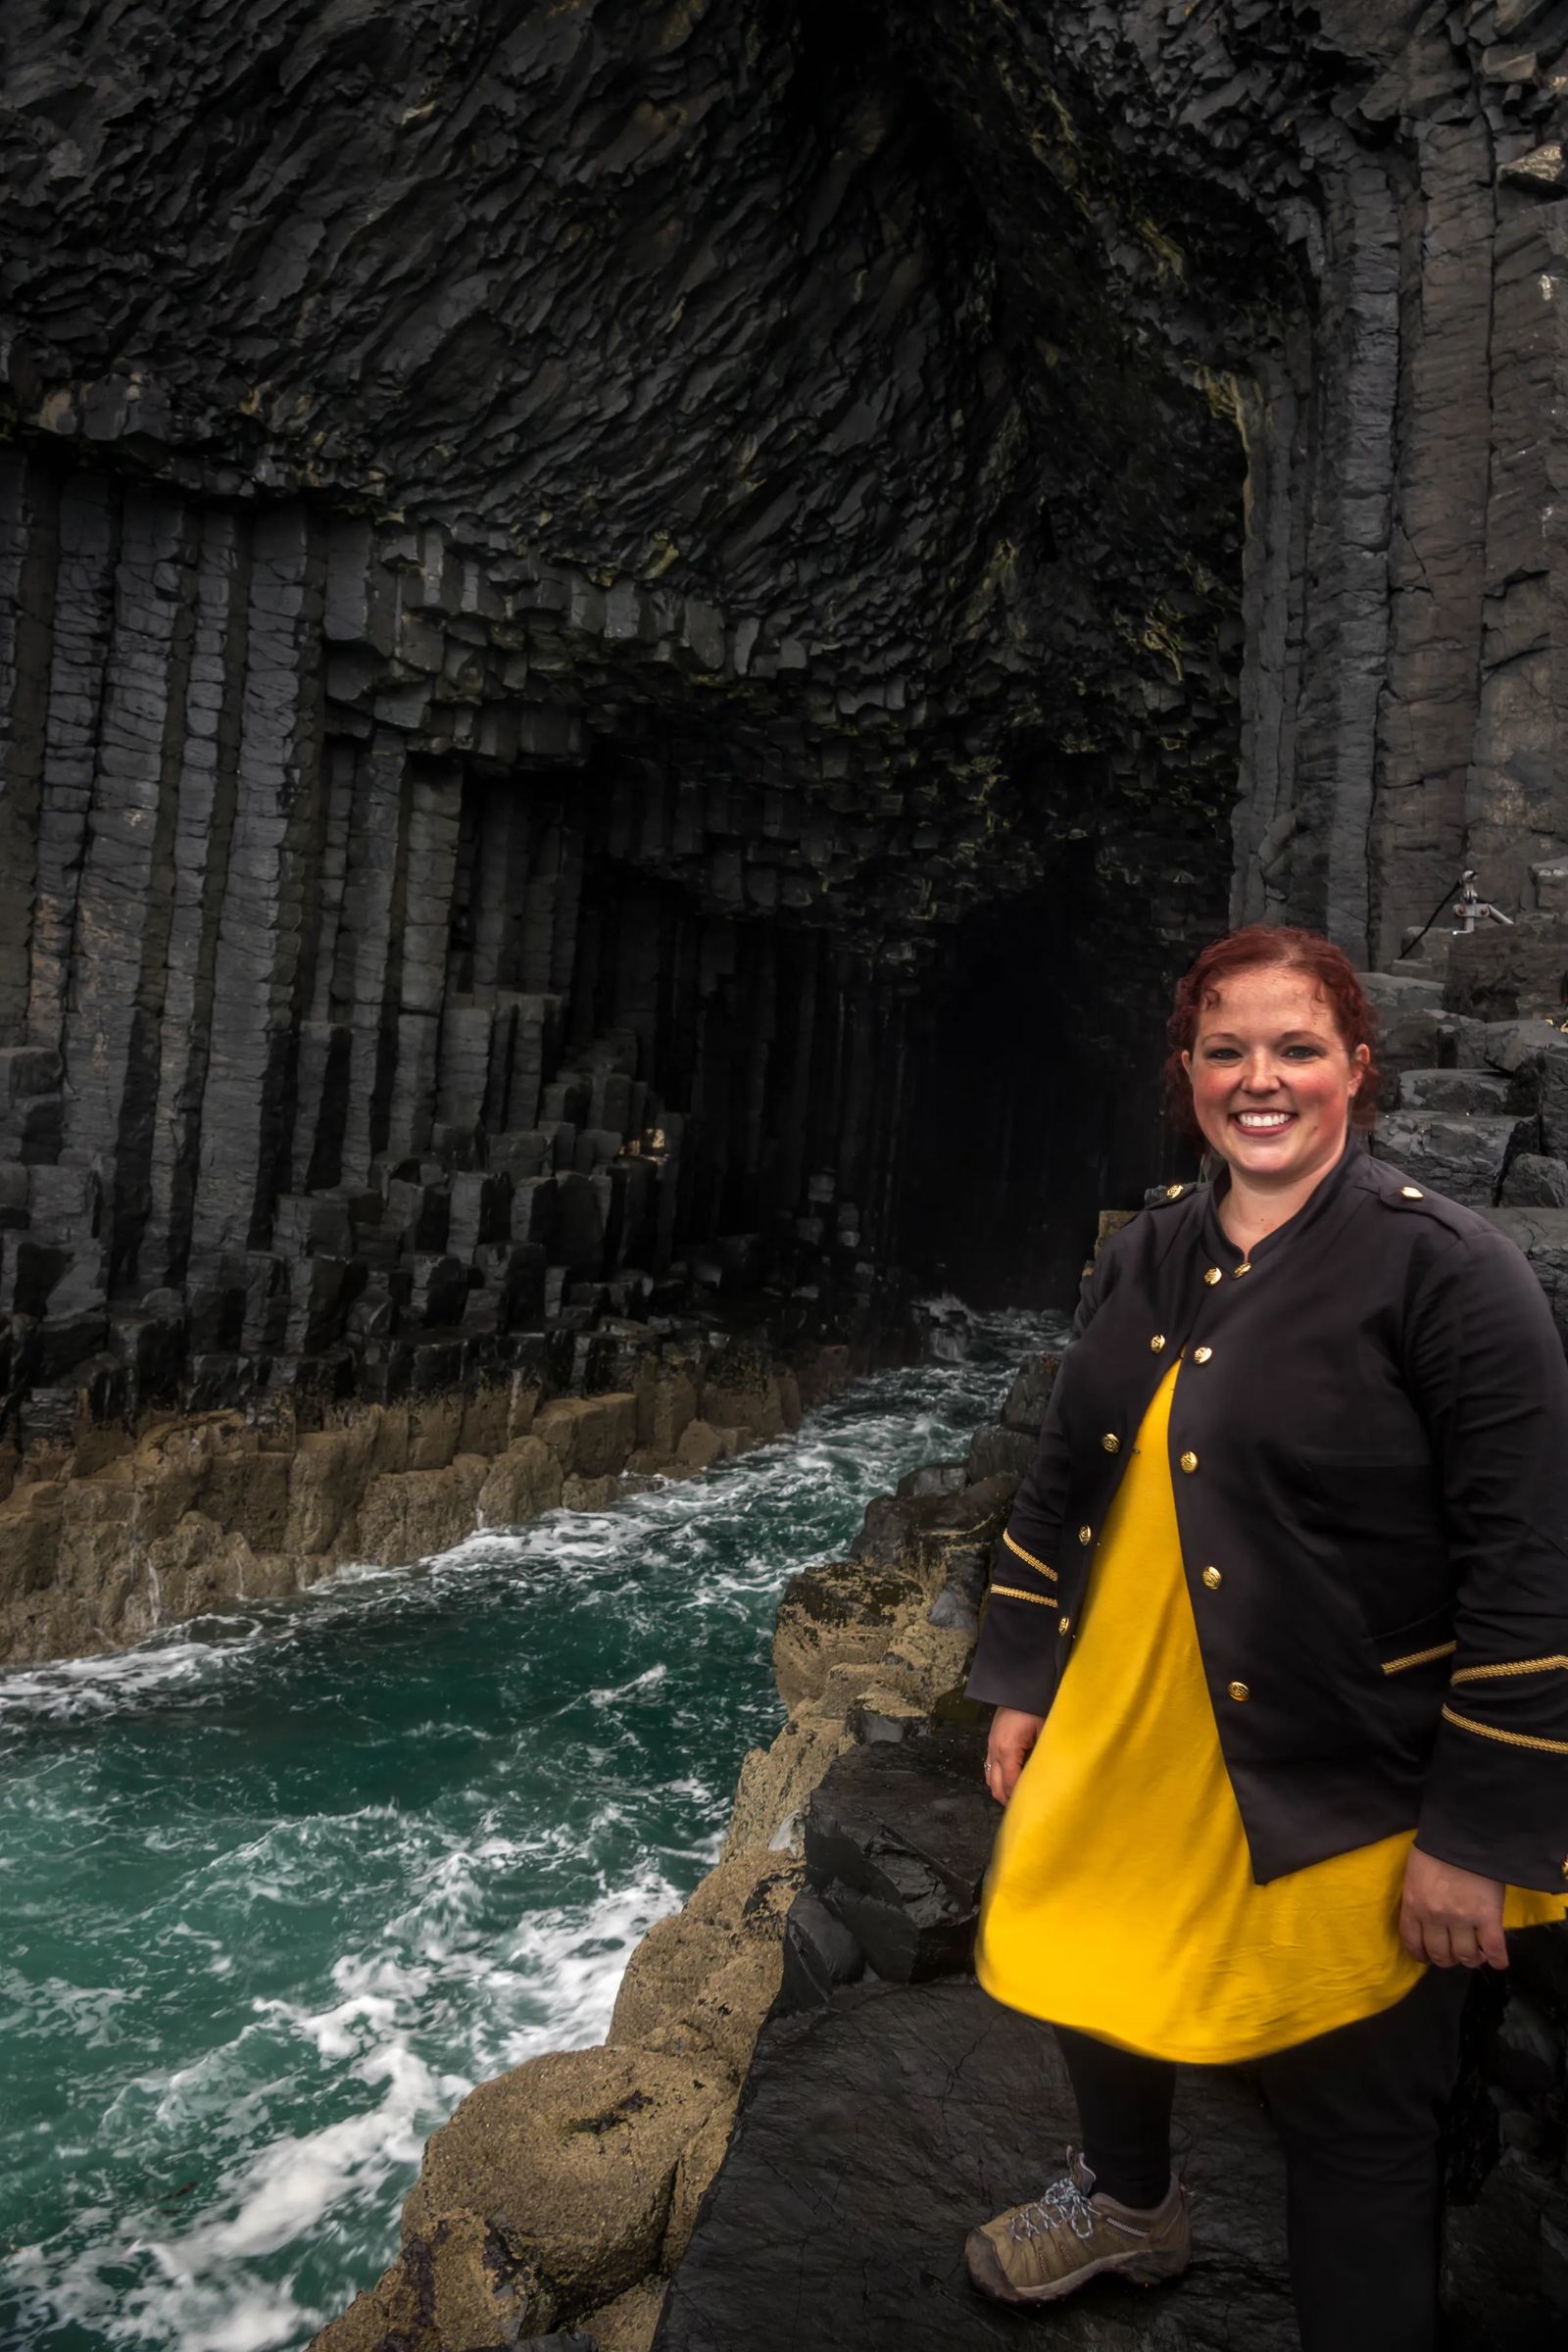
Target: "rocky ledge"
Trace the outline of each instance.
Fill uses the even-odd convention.
[[[122,1645],[233,1599],[277,1596],[304,1589],[349,1561],[394,1564],[431,1556],[479,1529],[514,1526],[556,1507],[598,1510],[652,1477],[684,1478],[796,1428],[805,1411],[869,1365],[876,1344],[865,1318],[841,1338],[809,1337],[797,1316],[791,1337],[777,1325],[603,1323],[591,1333],[518,1334],[509,1363],[465,1371],[463,1352],[432,1343],[423,1352],[424,1391],[397,1401],[329,1403],[277,1395],[241,1409],[150,1412],[133,1421],[98,1419],[85,1393],[73,1427],[0,1449],[0,1667]]]
[[[925,1976],[965,1963],[992,1825],[978,1776],[976,1711],[958,1699],[991,1551],[1017,1480],[989,1466],[1008,1437],[1028,1447],[1047,1385],[1039,1360],[1014,1383],[1004,1424],[976,1433],[968,1460],[921,1468],[869,1507],[849,1560],[808,1568],[791,1582],[780,1606],[773,1664],[789,1714],[770,1747],[745,1756],[722,1855],[680,1912],[654,1925],[630,1959],[604,2045],[541,2056],[476,2089],[428,2142],[419,2179],[403,2211],[403,2252],[382,2278],[317,2338],[312,2352],[485,2352],[579,2328],[600,2352],[646,2352],[707,2189],[723,2158],[759,2031],[767,2016],[812,2007],[830,1986],[867,1977]]]

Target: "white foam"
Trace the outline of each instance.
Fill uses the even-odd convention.
[[[394,1802],[282,1818],[230,1849],[199,1806],[164,1835],[138,1816],[137,1836],[148,1852],[176,1854],[187,1875],[160,1916],[155,1942],[174,1937],[187,1983],[229,1979],[215,2046],[169,2038],[172,2064],[131,2039],[137,2006],[64,1978],[17,1988],[60,2023],[128,2045],[100,2085],[89,2162],[129,2152],[143,2182],[178,2181],[199,2147],[208,2171],[175,2216],[105,2204],[75,2212],[59,2238],[11,2259],[33,2337],[61,2325],[116,2352],[292,2352],[394,2252],[396,2214],[425,2135],[472,2082],[540,2053],[602,2040],[631,1950],[717,1855],[723,1774],[707,1760],[631,1789],[624,1778],[647,1715],[695,1705],[686,1658],[708,1626],[749,1639],[787,1573],[842,1545],[846,1507],[888,1487],[904,1465],[949,1444],[995,1397],[1004,1367],[973,1361],[880,1375],[812,1416],[800,1437],[720,1465],[705,1481],[643,1492],[609,1514],[555,1514],[514,1533],[477,1535],[435,1562],[415,1568],[350,1567],[306,1594],[162,1634],[136,1651],[0,1677],[0,1729],[24,1729],[29,1719],[186,1713],[233,1690],[249,1705],[307,1653],[314,1671],[357,1626],[495,1591],[530,1610],[614,1607],[650,1664],[618,1647],[605,1688],[574,1691],[572,1710],[593,1709],[598,1744],[575,1732],[569,1770],[595,1802],[531,1820],[489,1785],[405,1812]],[[29,1820],[83,1834],[68,1808],[74,1782],[44,1774],[24,1784]],[[340,1886],[355,1948],[323,1954],[315,1918]],[[596,1866],[617,1882],[581,1900],[550,1901],[549,1887],[579,1886]],[[222,1942],[173,1913],[201,1904],[224,1931]],[[656,1548],[678,1573],[642,1581],[635,1572]],[[1004,1336],[1013,1352],[1042,1341],[1020,1319]],[[108,1973],[85,1932],[79,1973]],[[528,1802],[548,1811],[558,1758]],[[258,1937],[266,1939],[267,1979],[251,1977]],[[659,1805],[660,1847],[649,1848],[649,1802]]]

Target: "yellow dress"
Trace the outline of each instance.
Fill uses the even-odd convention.
[[[1286,2047],[1394,2005],[1424,1972],[1398,1941],[1397,1919],[1405,1861],[1414,1833],[1405,1831],[1260,1886],[1254,1882],[1244,1828],[1222,1756],[1183,1569],[1166,1437],[1179,1361],[1151,1402],[1115,1498],[1081,1612],[1080,1634],[1048,1720],[1004,1814],[983,1892],[976,1969],[983,1987],[1004,2004],[1152,2056],[1197,2063],[1234,2063]],[[1563,1918],[1568,1897],[1509,1888],[1504,1919],[1509,1928]]]

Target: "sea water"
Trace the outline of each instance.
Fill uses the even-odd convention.
[[[744,1750],[770,1742],[783,1717],[768,1666],[773,1608],[794,1570],[844,1551],[867,1501],[919,1462],[961,1454],[970,1428],[996,1414],[1016,1358],[1062,1336],[1050,1319],[949,1311],[942,1359],[867,1378],[808,1417],[800,1433],[692,1482],[660,1486],[603,1514],[554,1513],[514,1533],[486,1533],[412,1570],[349,1570],[288,1603],[240,1603],[115,1656],[0,1675],[0,2347],[17,2352],[246,2352],[303,2345],[396,2255],[398,2211],[426,2136],[472,2084],[540,2052],[602,2039],[628,1953],[652,1921],[677,1907],[716,1856]]]

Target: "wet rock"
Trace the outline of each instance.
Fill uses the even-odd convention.
[[[724,2071],[709,2064],[629,2048],[595,2048],[542,2056],[479,2086],[427,2144],[421,2173],[403,2209],[404,2264],[450,2213],[482,2217],[514,2264],[538,2277],[560,2312],[582,2312],[637,2284],[657,2262],[670,2211],[676,2169],[684,2150],[730,2089]]]
[[[676,1446],[671,1466],[676,1475],[693,1476],[734,1456],[739,1447],[739,1438],[734,1431],[715,1428],[705,1420],[695,1419],[686,1426]]]
[[[779,1381],[765,1355],[756,1348],[731,1346],[703,1378],[700,1408],[701,1416],[712,1426],[739,1430],[754,1444],[780,1436],[787,1426]]]
[[[532,1419],[530,1435],[556,1454],[564,1472],[589,1477],[602,1476],[621,1470],[637,1444],[637,1399],[633,1394],[557,1399],[541,1406]]]
[[[921,1465],[902,1477],[895,1490],[896,1499],[922,1499],[933,1496],[944,1496],[959,1492],[977,1474],[963,1462],[940,1462]]]
[[[1004,1427],[1032,1439],[1038,1438],[1040,1426],[1060,1362],[1059,1355],[1051,1351],[1026,1356],[1013,1377],[1003,1410],[1002,1419]]]
[[[1028,2323],[975,2293],[962,2268],[962,2239],[975,2223],[1038,2192],[1057,2173],[1078,2126],[1050,2031],[992,2002],[968,1980],[910,1986],[857,1985],[836,1992],[826,2010],[769,2025],[760,2039],[730,2147],[670,2288],[656,2352],[719,2352],[763,2343],[773,2352],[839,2352],[848,2340],[869,2352],[970,2352],[1016,2342]],[[1175,2121],[1182,2169],[1192,2186],[1199,2260],[1181,2283],[1159,2291],[1097,2285],[1051,2314],[1051,2340],[1080,2352],[1163,2352],[1175,2342],[1297,2352],[1297,2332],[1284,2278],[1282,2161],[1254,2093],[1222,2070],[1183,2070]]]
[[[1004,1425],[986,1425],[976,1430],[971,1440],[967,1462],[969,1479],[979,1482],[1000,1474],[1021,1479],[1032,1465],[1038,1446],[1038,1436]]]
[[[563,1499],[563,1479],[560,1456],[537,1437],[527,1435],[514,1441],[491,1466],[475,1499],[478,1523],[482,1528],[517,1526],[555,1507]]]
[[[459,1456],[447,1469],[409,1472],[380,1476],[371,1482],[357,1510],[351,1543],[356,1556],[369,1562],[395,1564],[429,1557],[452,1547],[475,1529],[479,1495],[491,1466],[479,1456]]]

